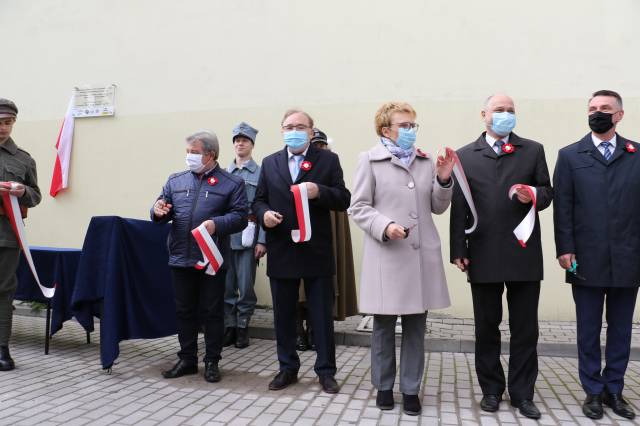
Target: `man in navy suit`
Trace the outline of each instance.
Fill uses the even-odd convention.
[[[555,200],[554,217],[557,256],[561,267],[567,270],[566,281],[571,284],[576,309],[580,380],[587,395],[583,405],[583,414],[592,419],[600,419],[603,415],[603,403],[612,408],[615,413],[628,419],[636,417],[634,411],[622,396],[624,377],[629,358],[633,315],[640,278],[640,188],[640,145],[616,134],[616,127],[624,115],[622,99],[618,93],[606,89],[593,93],[588,106],[588,122],[592,131],[580,140],[560,150],[554,175]],[[603,309],[606,304],[607,333],[604,370],[601,367],[600,337]]]
[[[296,382],[300,363],[296,350],[296,309],[298,300],[300,279],[304,280],[307,303],[314,330],[313,338],[318,353],[314,369],[325,393],[338,393],[339,387],[334,377],[336,372],[333,315],[334,287],[332,278],[335,273],[330,210],[345,211],[350,203],[350,194],[344,185],[343,174],[337,154],[310,145],[314,124],[312,118],[305,112],[298,110],[288,110],[280,125],[286,147],[263,160],[257,191],[253,206],[253,210],[266,231],[267,261],[267,274],[270,279],[278,355],[280,371],[268,386],[272,390],[280,390]],[[293,241],[291,231],[303,225],[298,223],[291,186],[304,183],[308,194],[310,223],[312,232],[310,241],[298,243]]]

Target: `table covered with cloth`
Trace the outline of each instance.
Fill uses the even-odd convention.
[[[99,216],[91,219],[84,241],[72,302],[74,316],[87,331],[94,331],[94,316],[100,318],[100,343],[101,361],[103,369],[110,369],[119,354],[119,342],[126,339],[157,338],[176,334],[175,302],[168,263],[167,238],[170,225],[113,216]]]
[[[73,314],[71,307],[71,301],[76,279],[76,274],[81,254],[81,249],[30,246],[30,250],[34,264],[41,282],[45,286],[49,287],[56,286],[56,290],[50,305],[52,311],[51,318],[50,335],[53,335],[62,328],[64,322],[72,318]],[[14,298],[16,300],[41,302],[45,304],[50,301],[42,293],[28,265],[23,252],[21,252],[19,264],[17,271],[18,286]]]

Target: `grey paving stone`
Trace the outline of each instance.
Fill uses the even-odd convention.
[[[85,344],[83,330],[71,322],[52,339],[51,353],[43,364],[41,330],[42,318],[15,316],[12,351],[19,369],[1,374],[0,425],[67,424],[164,424],[168,425],[189,424],[391,424],[398,425],[437,424],[528,425],[534,423],[520,415],[508,405],[508,393],[499,413],[492,416],[478,410],[481,394],[475,374],[473,353],[427,352],[422,394],[423,414],[415,417],[402,415],[397,382],[394,396],[397,402],[394,410],[382,412],[375,407],[375,391],[370,381],[370,355],[368,347],[338,346],[336,354],[341,391],[338,395],[322,394],[313,369],[315,352],[301,353],[300,383],[278,392],[267,391],[267,384],[278,369],[274,341],[254,339],[248,349],[225,348],[221,365],[224,380],[214,385],[204,382],[201,374],[173,380],[163,380],[160,372],[174,363],[178,345],[175,336],[159,339],[121,342],[121,355],[110,376],[100,370],[98,343]],[[544,415],[538,424],[547,425],[573,424],[584,425],[596,424],[582,416],[581,405],[584,396],[577,377],[576,358],[541,356],[535,400]],[[631,361],[627,373],[625,394],[630,403],[640,412],[640,362]],[[472,325],[435,316],[432,320],[441,332]],[[570,324],[554,324],[544,325],[563,332],[554,334],[554,340],[570,339],[575,330]],[[598,424],[631,424],[609,412]],[[503,355],[502,363],[507,369],[508,357]],[[99,330],[91,341],[99,342]]]

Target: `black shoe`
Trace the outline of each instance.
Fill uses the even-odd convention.
[[[588,395],[582,405],[582,410],[585,416],[591,419],[597,420],[603,418],[603,410],[602,399],[600,395]]]
[[[391,390],[386,390],[384,391],[378,390],[376,398],[376,406],[381,410],[391,410],[394,408],[394,404],[393,391]]]
[[[8,346],[0,346],[0,371],[9,371],[15,369],[15,364],[13,359],[11,358]]]
[[[296,340],[296,350],[299,351],[305,351],[309,349],[309,347],[306,334],[298,334]]]
[[[340,388],[334,377],[335,376],[319,376],[319,381],[321,385],[324,392],[327,393],[331,394],[335,394],[339,392]]]
[[[612,394],[605,391],[602,399],[603,403],[611,408],[614,412],[616,414],[627,419],[635,419],[635,413],[633,409],[623,397],[621,393],[616,394]]]
[[[484,395],[480,403],[480,407],[483,411],[490,412],[494,412],[498,411],[500,403],[502,399],[501,395],[489,394]]]
[[[416,395],[408,395],[403,393],[403,412],[408,415],[415,416],[419,415],[422,411],[422,409],[419,397]]]
[[[182,376],[187,375],[197,374],[198,370],[197,364],[191,363],[183,360],[179,360],[172,369],[163,372],[162,374],[165,379],[170,379],[177,378]]]
[[[223,340],[223,347],[226,347],[234,345],[236,341],[236,327],[226,327],[225,330]]]
[[[297,377],[297,373],[292,372],[286,371],[280,371],[275,377],[269,384],[269,390],[281,390],[298,381]]]
[[[236,336],[235,347],[240,349],[245,348],[249,346],[249,331],[248,327],[246,328],[237,328],[236,331],[237,335]]]
[[[217,362],[206,362],[205,365],[204,379],[208,382],[213,383],[219,382],[221,379],[221,374]]]
[[[523,400],[519,401],[511,400],[511,405],[519,409],[520,414],[528,418],[535,419],[540,419],[541,415],[540,411],[536,407],[532,400]]]

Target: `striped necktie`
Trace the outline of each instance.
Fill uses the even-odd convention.
[[[600,143],[600,145],[603,149],[603,155],[608,162],[611,158],[613,153],[611,150],[611,143],[608,141],[604,141]]]
[[[499,157],[502,153],[502,147],[505,143],[505,141],[503,140],[496,140],[494,144],[494,150]]]

